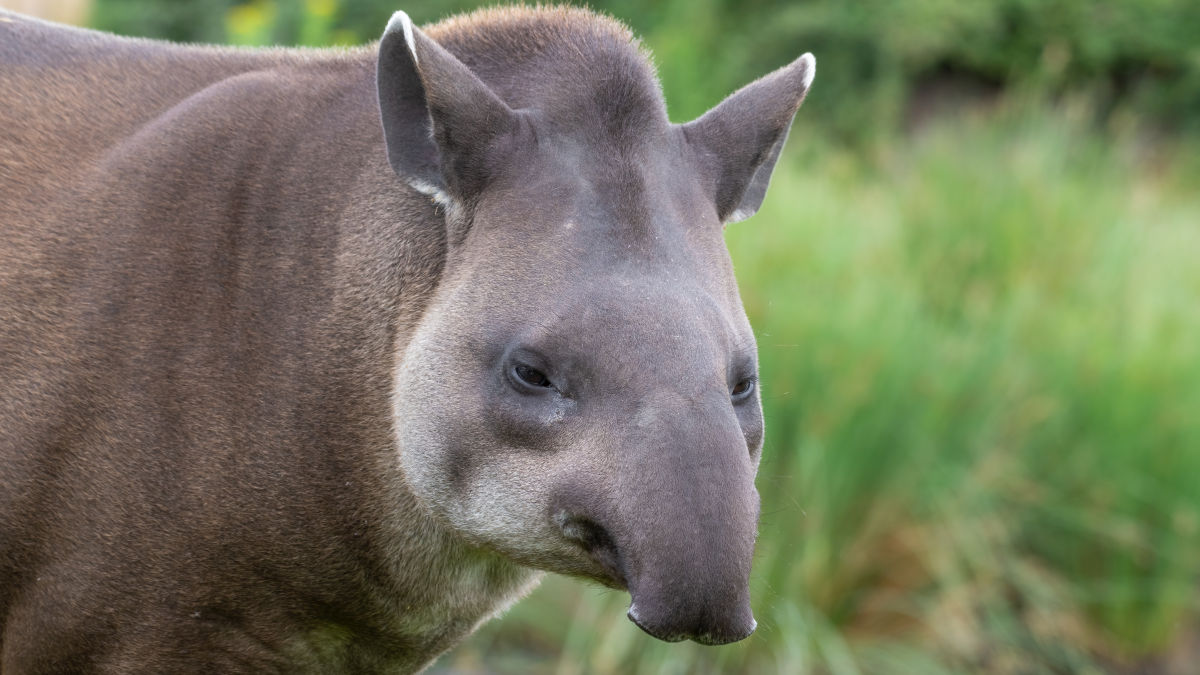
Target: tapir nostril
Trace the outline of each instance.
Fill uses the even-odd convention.
[[[627,586],[626,578],[616,541],[602,525],[587,517],[572,515],[565,511],[559,511],[555,516],[555,520],[565,537],[575,542],[612,577],[613,581],[623,587]]]

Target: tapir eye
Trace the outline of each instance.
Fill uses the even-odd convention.
[[[548,377],[542,372],[530,366],[523,364],[517,364],[512,369],[512,373],[515,379],[522,384],[535,388],[552,388],[553,386]]]
[[[751,395],[755,388],[756,384],[756,377],[749,377],[741,380],[735,385],[731,391],[731,396],[734,401],[741,401],[746,399]]]

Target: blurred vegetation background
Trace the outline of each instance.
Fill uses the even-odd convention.
[[[626,596],[557,577],[440,661],[435,670],[462,673],[1195,673],[1200,659],[1200,4],[1193,0],[806,0],[613,0],[591,4],[631,25],[654,52],[674,121],[692,119],[745,82],[812,50],[820,70],[759,216],[727,230],[748,312],[759,337],[768,438],[759,480],[764,512],[753,583],[759,631],[741,644],[718,648],[655,642],[624,619]],[[395,8],[425,23],[478,5],[468,0],[93,0],[79,19],[104,30],[183,41],[319,45],[354,44],[376,39]]]

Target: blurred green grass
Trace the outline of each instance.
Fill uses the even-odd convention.
[[[800,114],[761,213],[727,231],[746,307],[759,339],[768,438],[759,479],[764,511],[752,584],[759,631],[743,643],[719,648],[655,642],[624,618],[627,597],[557,577],[438,662],[439,671],[500,673],[987,673],[1193,672],[1200,636],[1200,140],[1181,132],[1198,122],[1197,4],[1180,1],[948,2],[639,2],[614,0],[599,5],[632,24],[654,50],[674,120],[694,117],[734,87],[812,48],[822,72]],[[97,25],[150,35],[239,42],[349,43],[372,39],[398,3],[379,0],[152,3],[148,0],[97,0]],[[413,1],[402,6],[424,22],[477,3]],[[951,97],[927,87],[949,83]]]

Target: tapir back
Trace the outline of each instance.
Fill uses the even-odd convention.
[[[2,370],[50,356],[61,357],[61,350],[30,351],[29,346],[57,339],[71,327],[63,323],[79,300],[77,292],[86,268],[134,218],[131,213],[111,223],[100,217],[106,204],[115,204],[134,189],[130,187],[117,195],[102,195],[112,171],[136,162],[153,172],[153,156],[134,157],[137,132],[214,83],[239,73],[269,67],[279,60],[259,52],[239,52],[122,38],[56,25],[0,11],[0,174],[0,290],[0,355],[0,383],[11,383],[14,373]]]

